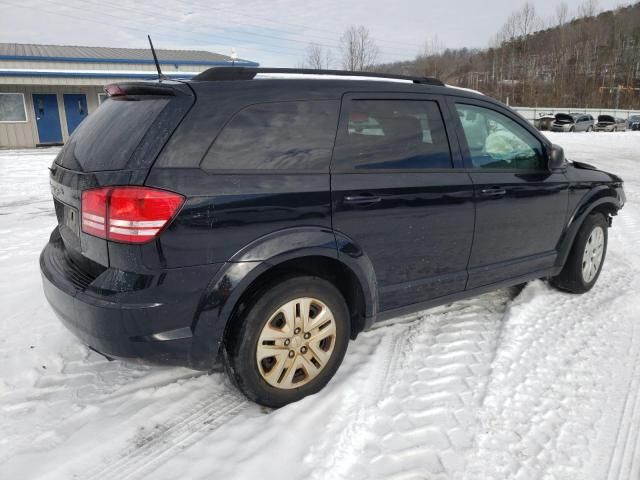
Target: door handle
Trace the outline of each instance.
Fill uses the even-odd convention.
[[[491,197],[495,198],[505,196],[507,192],[506,193],[506,189],[497,187],[493,187],[489,188],[483,189],[480,192],[481,196],[487,197]]]
[[[383,199],[379,196],[369,195],[356,195],[352,196],[344,196],[344,203],[360,205],[365,204],[371,204],[380,202]]]

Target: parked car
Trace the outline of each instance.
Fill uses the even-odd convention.
[[[601,131],[608,132],[625,131],[626,129],[627,121],[621,118],[617,118],[610,115],[599,115],[598,120],[595,126],[594,131]]]
[[[59,319],[89,347],[109,357],[137,358],[207,370],[221,363],[240,390],[257,403],[277,408],[320,390],[338,370],[349,341],[376,322],[542,277],[567,292],[582,293],[594,287],[606,256],[608,226],[625,201],[622,179],[586,164],[566,161],[561,147],[553,145],[514,110],[486,96],[447,86],[435,79],[344,72],[277,69],[213,68],[188,81],[123,83],[106,87],[111,99],[81,123],[50,167],[50,181],[58,223],[41,255],[40,262],[45,295]]]
[[[633,131],[635,131],[640,130],[640,115],[635,115],[628,118],[628,128]]]
[[[534,119],[534,125],[538,130],[543,131],[550,130],[552,124],[555,119],[555,115],[552,113],[540,113],[538,118]]]
[[[566,114],[560,113],[555,115],[555,119],[551,126],[551,131],[560,132],[591,132],[594,128],[594,120],[591,115],[575,113]]]

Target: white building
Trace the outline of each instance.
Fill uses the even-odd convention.
[[[103,86],[115,82],[158,78],[150,49],[136,49],[0,43],[0,147],[30,147],[63,143],[87,114],[95,110],[104,98]],[[243,60],[232,60],[229,56],[203,51],[156,50],[163,73],[170,78],[189,78],[213,66],[259,66],[254,62]]]

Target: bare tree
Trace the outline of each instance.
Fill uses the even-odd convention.
[[[540,26],[540,21],[536,14],[534,5],[530,2],[526,2],[521,9],[521,10],[515,14],[517,33],[526,41],[526,37],[535,31]]]
[[[379,55],[379,49],[368,30],[362,25],[358,26],[352,25],[345,31],[340,40],[342,52],[342,64],[345,69],[353,71],[363,71],[370,70],[374,65]]]
[[[332,62],[331,52],[329,48],[325,48],[321,45],[317,43],[310,43],[306,50],[306,55],[302,65],[306,68],[317,69],[329,69]]]
[[[555,21],[556,25],[562,27],[567,23],[569,15],[569,8],[566,2],[563,1],[556,6],[555,13]]]
[[[578,18],[584,18],[596,16],[598,12],[598,0],[585,0],[578,8]]]
[[[422,75],[438,77],[442,74],[442,69],[443,59],[442,54],[446,48],[436,35],[430,39],[426,40],[424,46],[422,53],[417,56],[416,61],[416,66],[420,74]]]

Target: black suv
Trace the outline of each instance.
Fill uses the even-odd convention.
[[[621,179],[585,164],[566,162],[561,148],[553,145],[511,109],[481,94],[443,85],[439,80],[335,71],[215,68],[187,82],[168,81],[109,85],[109,99],[80,125],[51,166],[51,184],[58,224],[40,258],[45,294],[58,316],[85,344],[107,356],[146,359],[207,370],[221,362],[240,389],[250,398],[265,405],[281,406],[320,390],[337,370],[350,340],[377,321],[538,278],[546,278],[563,290],[580,293],[594,286],[604,261],[611,218],[625,204]]]

